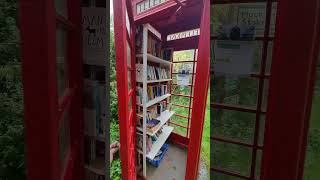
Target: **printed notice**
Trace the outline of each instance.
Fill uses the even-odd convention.
[[[265,25],[266,19],[266,3],[254,3],[256,4],[252,4],[240,5],[238,7],[238,13],[237,24],[250,26],[254,26],[256,29],[256,36],[260,37],[264,36]],[[277,10],[277,4],[273,2],[271,11],[270,30],[270,36],[273,36],[275,31],[276,14]]]
[[[83,56],[84,62],[85,64],[94,65],[105,66],[107,58],[107,48],[106,50],[107,42],[107,37],[106,30],[107,27],[106,22],[107,24],[106,15],[106,9],[104,8],[82,8],[82,19],[83,51]]]
[[[219,41],[215,41],[214,48],[214,61],[213,68],[216,76],[217,75],[250,75],[251,73],[253,61],[254,56],[255,44],[254,42],[246,41],[228,41],[217,40]]]

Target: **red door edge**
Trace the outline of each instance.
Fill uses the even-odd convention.
[[[205,113],[206,107],[206,102],[208,90],[210,74],[210,19],[210,4],[209,0],[203,0],[203,12],[201,20],[200,30],[200,34],[198,46],[198,58],[196,74],[195,81],[193,107],[191,118],[191,123],[190,138],[188,147],[188,151],[186,172],[185,179],[190,180],[196,180],[198,175],[198,171],[200,156],[201,144]]]
[[[262,180],[300,180],[302,177],[303,166],[301,161],[304,161],[306,141],[307,139],[305,132],[309,120],[311,103],[310,94],[314,78],[312,74],[314,61],[316,61],[315,51],[319,50],[319,40],[316,39],[319,26],[317,16],[319,13],[319,2],[316,0],[309,1],[302,5],[300,1],[281,0],[278,5],[278,14],[276,28],[275,45],[273,51],[273,60],[270,79],[270,91],[267,116],[266,117],[265,146],[262,162],[263,167]],[[303,22],[298,27],[297,22]]]

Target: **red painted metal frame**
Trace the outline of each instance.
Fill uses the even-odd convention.
[[[190,88],[190,94],[188,95],[180,94],[176,94],[172,93],[172,87],[170,90],[171,95],[173,96],[189,98],[189,106],[185,106],[180,104],[174,104],[174,103],[171,105],[181,108],[188,108],[188,116],[183,115],[175,113],[174,116],[179,117],[185,119],[187,119],[187,126],[184,126],[180,124],[169,121],[169,124],[172,124],[179,127],[186,129],[186,133],[185,138],[189,138],[190,124],[192,106],[192,102],[193,96],[192,96],[194,84],[195,71],[196,57],[196,49],[194,49],[194,56],[192,62],[191,60],[185,61],[175,61],[171,62],[174,64],[183,63],[192,63],[193,66],[191,74],[192,80],[190,85],[188,85],[188,88]],[[177,41],[175,41],[174,48],[175,49],[177,49]],[[173,67],[171,70],[171,78],[173,78]],[[173,86],[177,86],[177,84],[171,82],[171,87]],[[174,142],[175,142],[173,138],[172,140]],[[178,40],[178,42],[180,41],[182,40]],[[178,136],[182,136],[182,137],[184,136],[180,135]],[[188,39],[189,41],[191,40],[189,39]],[[185,141],[183,142],[188,142],[186,141]],[[184,145],[187,146],[187,144]]]
[[[263,166],[264,172],[262,175],[262,180],[267,180],[271,179],[280,180],[298,180],[302,179],[307,137],[306,133],[308,126],[310,114],[312,90],[315,78],[314,73],[319,52],[319,19],[320,8],[318,0],[311,0],[302,5],[300,1],[280,0],[278,7],[278,12],[277,27],[271,74],[270,81],[270,94],[266,122],[265,145],[265,151],[263,157]],[[298,27],[295,22],[302,22]],[[303,37],[299,36],[303,33]]]
[[[135,156],[135,137],[136,129],[135,124],[136,118],[136,113],[135,109],[136,105],[136,99],[134,94],[135,88],[135,73],[134,68],[128,68],[127,61],[127,41],[130,47],[131,67],[135,67],[135,54],[134,43],[135,27],[133,21],[133,16],[131,2],[130,0],[114,0],[114,22],[115,36],[116,62],[117,89],[118,95],[118,114],[120,133],[120,142],[121,144],[120,153],[122,172],[122,179],[132,180],[136,179]],[[126,10],[127,10],[130,23],[130,31],[131,37],[130,37],[126,27]],[[131,76],[131,90],[128,89],[128,70],[130,70]],[[131,107],[129,110],[128,106],[131,98]]]
[[[81,15],[80,2],[77,0],[70,0],[68,3],[68,13],[69,19],[65,19],[56,14],[55,6],[53,0],[49,1],[31,0],[26,1],[22,0],[20,3],[20,22],[22,46],[22,68],[24,92],[24,113],[26,136],[27,179],[50,179],[54,180],[63,178],[68,179],[83,179],[83,155],[81,130],[83,121],[82,106],[82,78],[79,76],[82,72],[81,38],[81,27],[80,29]],[[69,65],[67,71],[68,77],[68,86],[62,98],[59,98],[57,93],[56,60],[56,27],[61,25],[68,31],[68,36],[66,40],[68,50],[67,57],[67,64],[72,64],[72,69]],[[70,148],[66,160],[67,164],[63,169],[59,155],[58,130],[62,115],[67,110],[69,110],[70,132]],[[36,41],[33,39],[37,37]]]
[[[178,4],[172,0],[169,0],[166,2],[157,6],[153,7],[149,9],[144,12],[143,12],[138,15],[137,15],[136,11],[136,7],[135,9],[137,3],[141,1],[139,0],[134,0],[132,4],[133,4],[133,13],[135,18],[134,19],[135,22],[139,22],[144,19],[143,18],[152,16],[152,15],[160,12],[164,10],[166,10],[173,7],[178,6]],[[181,3],[185,2],[187,0],[182,0]]]
[[[185,179],[192,180],[196,180],[198,176],[198,171],[200,156],[201,143],[204,121],[205,112],[206,108],[206,101],[207,97],[209,80],[210,76],[210,39],[210,22],[210,4],[209,0],[203,0],[203,8],[201,21],[199,42],[198,49],[198,53],[195,82],[194,91],[193,107],[191,119],[190,139],[189,140],[187,161],[186,174]]]
[[[316,67],[320,60],[320,43],[316,43],[318,44],[315,44],[314,53],[314,59],[311,66],[312,67],[310,72],[311,72],[310,77],[311,80],[308,89],[308,102],[305,113],[304,127],[302,148],[300,156],[299,166],[298,179],[302,179],[303,177],[305,164],[305,160],[307,151],[308,139],[310,123],[310,118],[312,107],[312,103],[314,95],[314,89],[317,77],[317,72],[316,68],[312,68]],[[320,3],[318,3],[318,14],[316,22],[318,23],[317,26],[317,34],[316,38],[313,39],[318,40],[320,39]],[[317,61],[318,58],[318,63]]]
[[[58,127],[56,122],[57,106],[58,102],[57,97],[55,77],[55,67],[51,65],[56,63],[55,48],[55,23],[50,23],[46,26],[43,26],[44,22],[55,22],[55,13],[53,1],[29,0],[22,0],[20,3],[20,22],[22,47],[21,51],[22,61],[22,75],[24,91],[24,117],[26,133],[26,165],[28,173],[27,176],[28,179],[45,179],[52,180],[59,179],[60,170],[56,160],[59,159],[58,148],[58,144],[52,142],[57,142],[56,132],[55,131]],[[37,35],[37,42],[36,44],[34,38]],[[37,64],[38,69],[34,70]],[[44,118],[47,122],[43,123]],[[56,109],[52,108],[47,107],[56,107]]]
[[[261,115],[267,113],[262,110],[262,103],[264,92],[264,82],[266,78],[269,78],[269,75],[266,75],[266,67],[268,51],[268,45],[274,38],[269,36],[271,17],[271,12],[272,2],[276,2],[273,0],[215,0],[211,0],[211,4],[220,4],[243,3],[249,3],[266,2],[267,6],[266,7],[266,16],[264,36],[254,39],[263,42],[261,63],[260,70],[258,74],[251,74],[251,78],[252,77],[259,79],[259,86],[258,91],[257,104],[256,108],[252,108],[235,105],[229,105],[218,103],[211,103],[211,108],[216,109],[223,109],[237,111],[241,112],[254,113],[256,114],[255,123],[254,133],[253,144],[250,144],[235,140],[233,140],[217,137],[211,137],[211,141],[218,141],[226,143],[234,144],[246,147],[252,149],[251,163],[250,176],[245,176],[241,175],[241,172],[233,172],[229,170],[216,168],[215,167],[211,168],[212,171],[222,173],[227,175],[245,179],[255,179],[256,175],[257,151],[259,150],[263,150],[263,146],[258,145],[260,125],[261,121]],[[215,40],[218,38],[211,36],[210,40]],[[210,71],[211,74],[214,74],[214,71]]]

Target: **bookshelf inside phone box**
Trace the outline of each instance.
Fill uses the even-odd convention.
[[[132,1],[133,13],[128,6],[128,1],[126,11],[127,49],[121,52],[126,54],[126,63],[122,64],[117,60],[117,65],[127,68],[127,78],[118,73],[118,82],[124,79],[128,82],[128,111],[133,110],[134,112],[133,123],[128,125],[134,127],[134,147],[134,154],[136,174],[140,177],[151,179],[185,179],[186,175],[189,142],[190,138],[194,92],[197,62],[201,20],[203,13],[203,1],[192,0],[181,3],[173,1],[164,1],[154,6],[148,1]],[[204,87],[208,82],[203,82]],[[131,113],[129,113],[129,120],[130,122]],[[122,113],[120,107],[118,113]],[[121,171],[125,174],[125,169]]]

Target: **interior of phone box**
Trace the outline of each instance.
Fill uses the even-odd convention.
[[[199,1],[188,1],[188,2],[161,10],[161,11],[153,13],[147,16],[135,15],[135,26],[137,27],[149,24],[161,34],[161,39],[155,40],[161,42],[161,49],[172,49],[171,70],[168,77],[173,80],[169,82],[171,97],[170,95],[168,103],[170,110],[175,112],[166,124],[174,129],[166,141],[169,147],[158,167],[156,167],[147,161],[146,179],[185,179],[185,175],[187,160],[188,143],[190,134],[193,91],[194,81],[196,73],[197,54],[198,40],[199,40],[202,5]],[[181,68],[187,69],[189,77],[188,85],[187,83],[182,86],[177,81],[177,77],[181,72]],[[142,155],[137,154],[137,164],[138,174],[142,177],[144,176],[143,170]],[[136,55],[143,54],[141,51],[142,45],[138,45],[139,38],[136,32]],[[152,39],[156,39],[153,33],[147,33],[150,34]],[[190,55],[181,56],[183,51]],[[137,87],[142,86],[138,81],[136,84]],[[148,62],[148,66],[153,65],[154,64]],[[143,61],[136,59],[137,63]],[[148,50],[148,54],[152,52]],[[136,109],[140,109],[138,105]],[[153,11],[151,9],[147,11]]]

